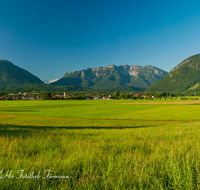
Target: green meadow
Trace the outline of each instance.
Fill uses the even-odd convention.
[[[164,99],[162,100],[69,100],[45,101],[0,101],[0,189],[119,189],[200,189],[200,100],[179,100]]]

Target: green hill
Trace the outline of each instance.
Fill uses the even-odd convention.
[[[39,84],[43,84],[43,83],[40,79],[29,72],[21,68],[20,68],[12,63],[6,60],[4,60],[0,59],[0,86],[1,90],[3,88],[14,87],[20,85],[32,83]]]
[[[169,72],[168,74],[156,83],[144,91],[149,92],[159,92],[163,91],[176,92],[183,92],[200,91],[200,54],[197,54],[186,59]]]

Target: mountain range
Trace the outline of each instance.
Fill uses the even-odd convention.
[[[166,91],[171,92],[200,92],[200,54],[197,54],[186,59],[179,64],[168,73],[161,69],[149,65],[142,67],[138,65],[120,65],[122,66],[111,65],[103,67],[94,68],[90,68],[78,71],[65,73],[61,79],[50,81],[46,84],[37,77],[29,72],[15,65],[9,61],[0,59],[0,90],[4,90],[6,89],[12,91],[15,89],[19,90],[21,89],[36,90],[34,89],[42,90],[53,91],[58,89],[60,91],[69,89],[73,90],[84,91],[100,91],[104,90],[108,92],[113,91],[117,89],[124,91],[135,91],[156,92]]]
[[[38,77],[6,60],[0,59],[0,90],[9,91],[19,91],[20,89],[29,91],[38,89],[37,90],[41,91],[42,89],[48,91],[60,91],[69,89],[73,90],[94,91],[99,91],[112,92],[115,90],[122,91],[120,92],[142,91],[148,87],[155,83],[167,74],[167,72],[153,66],[147,66],[143,67],[136,65],[128,66],[130,65],[118,66],[112,65],[103,67],[93,68],[89,68],[85,70],[78,71],[72,72],[74,73],[69,72],[64,75],[61,79],[57,79],[50,81],[45,81],[45,83],[38,78]]]
[[[95,68],[89,68],[85,70],[78,71],[65,73],[65,74],[62,78],[57,81],[50,84],[50,85],[55,86],[67,86],[74,85],[84,87],[90,87],[94,89],[107,88],[111,88],[119,86],[129,86],[143,88],[145,89],[154,84],[162,78],[167,74],[167,72],[161,69],[157,68],[153,66],[149,66],[142,67],[137,65],[133,65],[129,66],[129,65],[118,66],[114,65],[113,65],[108,66]]]

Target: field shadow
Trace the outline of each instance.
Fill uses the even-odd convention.
[[[83,130],[88,129],[95,130],[99,130],[103,129],[108,130],[114,130],[128,129],[141,128],[152,127],[156,127],[154,126],[117,126],[108,127],[100,126],[93,126],[89,127],[85,126],[61,126],[57,127],[47,126],[28,126],[14,125],[4,124],[6,125],[0,124],[0,136],[13,136],[30,135],[34,133],[32,132],[52,130],[52,131],[55,130],[61,129],[60,130],[64,129],[71,130]]]
[[[40,110],[0,110],[2,112],[38,112]]]

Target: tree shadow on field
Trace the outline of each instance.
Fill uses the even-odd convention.
[[[85,126],[61,126],[57,127],[47,126],[28,126],[18,125],[0,124],[0,136],[18,136],[31,135],[35,132],[40,132],[50,130],[56,130],[60,129],[60,130],[64,129],[71,130],[82,130],[86,129],[99,130],[103,129],[110,130],[132,129],[136,128],[140,128],[153,127],[151,126],[124,126],[126,127],[120,126],[105,127],[103,126],[93,126],[89,127]]]
[[[40,110],[0,110],[2,112],[12,112],[10,113],[15,112],[38,112]]]

